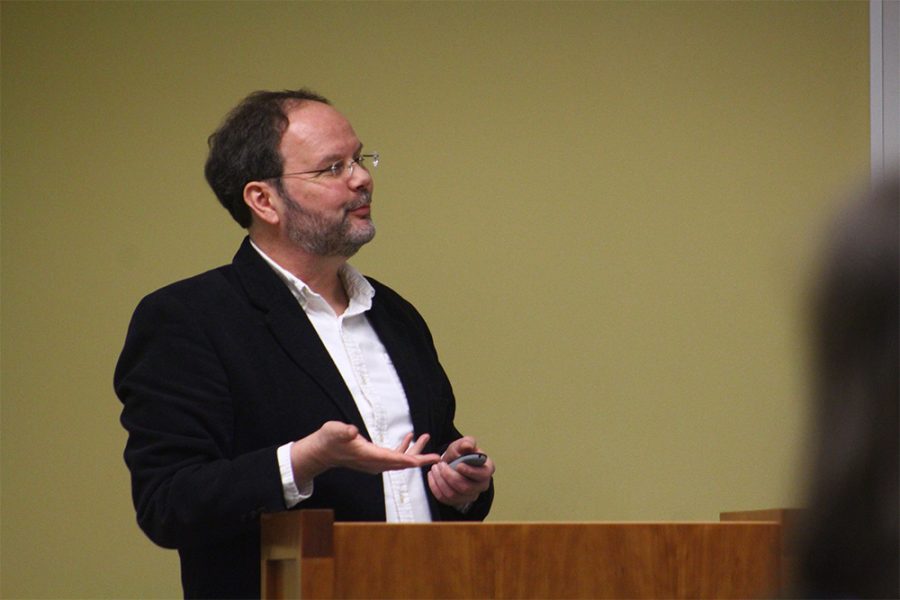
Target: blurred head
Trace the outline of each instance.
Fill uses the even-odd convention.
[[[898,592],[898,547],[900,498],[898,494],[898,431],[900,427],[898,378],[898,348],[900,300],[900,185],[896,176],[845,209],[834,224],[824,256],[823,267],[814,292],[812,309],[815,429],[813,467],[808,499],[809,519],[800,537],[799,593],[808,596],[897,598]]]

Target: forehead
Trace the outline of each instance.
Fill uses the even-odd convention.
[[[280,149],[285,161],[313,161],[328,158],[339,158],[355,152],[361,144],[350,123],[344,116],[331,106],[316,101],[307,101],[287,110],[288,125],[282,137]]]

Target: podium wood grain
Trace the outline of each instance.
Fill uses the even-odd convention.
[[[379,523],[333,523],[329,511],[299,511],[266,516],[263,520],[262,597],[277,598],[749,598],[776,594],[779,588],[780,527],[778,523],[445,523],[404,525]]]

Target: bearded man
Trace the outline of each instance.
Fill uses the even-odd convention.
[[[232,263],[168,286],[145,297],[135,311],[115,373],[115,391],[123,403],[121,422],[129,433],[125,451],[139,525],[154,543],[179,550],[185,597],[259,597],[259,517],[262,513],[301,508],[332,508],[336,519],[400,522],[484,519],[492,505],[494,464],[449,466],[453,459],[482,449],[454,427],[455,399],[426,324],[415,308],[387,286],[361,275],[346,261],[376,235],[372,215],[373,169],[379,154],[366,152],[348,120],[323,97],[304,89],[253,93],[235,108],[210,138],[206,177],[221,204],[248,233]]]

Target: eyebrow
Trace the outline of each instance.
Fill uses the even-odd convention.
[[[343,156],[338,154],[332,154],[323,158],[320,162],[320,164],[325,164],[329,166],[343,159]],[[354,153],[353,156],[359,156],[362,152],[363,148],[363,144],[361,141]]]

